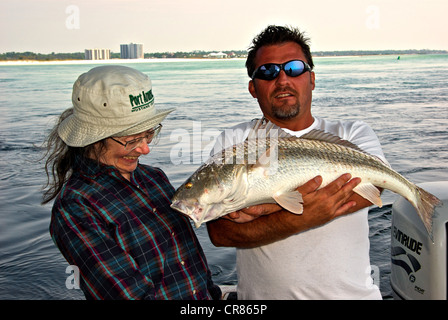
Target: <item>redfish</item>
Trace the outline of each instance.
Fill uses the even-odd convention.
[[[378,206],[382,206],[379,188],[387,189],[399,194],[405,198],[415,207],[429,234],[432,232],[432,218],[434,207],[442,204],[439,199],[411,182],[377,158],[361,150],[355,145],[334,135],[317,130],[300,137],[294,137],[272,124],[258,121],[248,138],[243,142],[232,146],[214,155],[201,166],[177,189],[172,199],[171,207],[189,216],[198,227],[203,223],[249,206],[266,203],[276,203],[293,213],[298,214],[303,212],[302,195],[295,189],[318,175],[323,176],[322,188],[343,174],[348,172],[354,177],[358,177],[363,180],[353,191]],[[264,130],[265,134],[259,135],[260,129]]]

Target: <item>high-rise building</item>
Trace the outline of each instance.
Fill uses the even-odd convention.
[[[128,44],[121,44],[120,47],[120,55],[121,59],[143,59],[144,57],[143,48],[143,44],[135,44],[132,43]]]
[[[85,60],[106,60],[110,59],[110,49],[85,49]]]
[[[129,59],[129,48],[127,44],[121,44],[120,47],[120,58],[123,59]]]

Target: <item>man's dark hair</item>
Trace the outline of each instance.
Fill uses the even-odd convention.
[[[310,66],[312,70],[314,66],[310,49],[309,44],[310,40],[301,32],[296,28],[270,25],[253,39],[251,48],[249,46],[248,54],[246,62],[246,69],[250,78],[255,70],[255,57],[257,52],[261,47],[271,45],[275,45],[287,42],[294,42],[298,44],[302,49],[307,61],[306,61]]]

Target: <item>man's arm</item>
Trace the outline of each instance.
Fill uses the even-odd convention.
[[[324,224],[337,217],[345,214],[354,212],[362,208],[370,205],[370,203],[353,192],[353,189],[362,181],[358,178],[351,179],[351,174],[345,174],[340,177],[322,189],[317,190],[322,182],[322,178],[318,176],[297,189],[303,195],[303,203],[304,209],[302,215],[297,215],[283,209],[275,205],[262,205],[253,207],[261,214],[265,214],[250,222],[244,223],[236,223],[226,219],[219,219],[207,223],[208,232],[212,243],[216,246],[220,246],[244,248],[255,247],[268,244],[283,239],[292,235]],[[277,209],[278,211],[272,212]]]

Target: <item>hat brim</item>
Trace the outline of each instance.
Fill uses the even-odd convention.
[[[125,130],[115,125],[110,127],[102,125],[103,126],[94,126],[81,120],[73,114],[68,117],[59,125],[58,132],[60,137],[68,146],[75,147],[84,147],[91,144],[112,136],[124,136],[137,134],[148,130],[155,127],[163,121],[169,113],[175,110],[175,108],[168,109],[157,109],[156,113],[149,119],[143,121]]]

